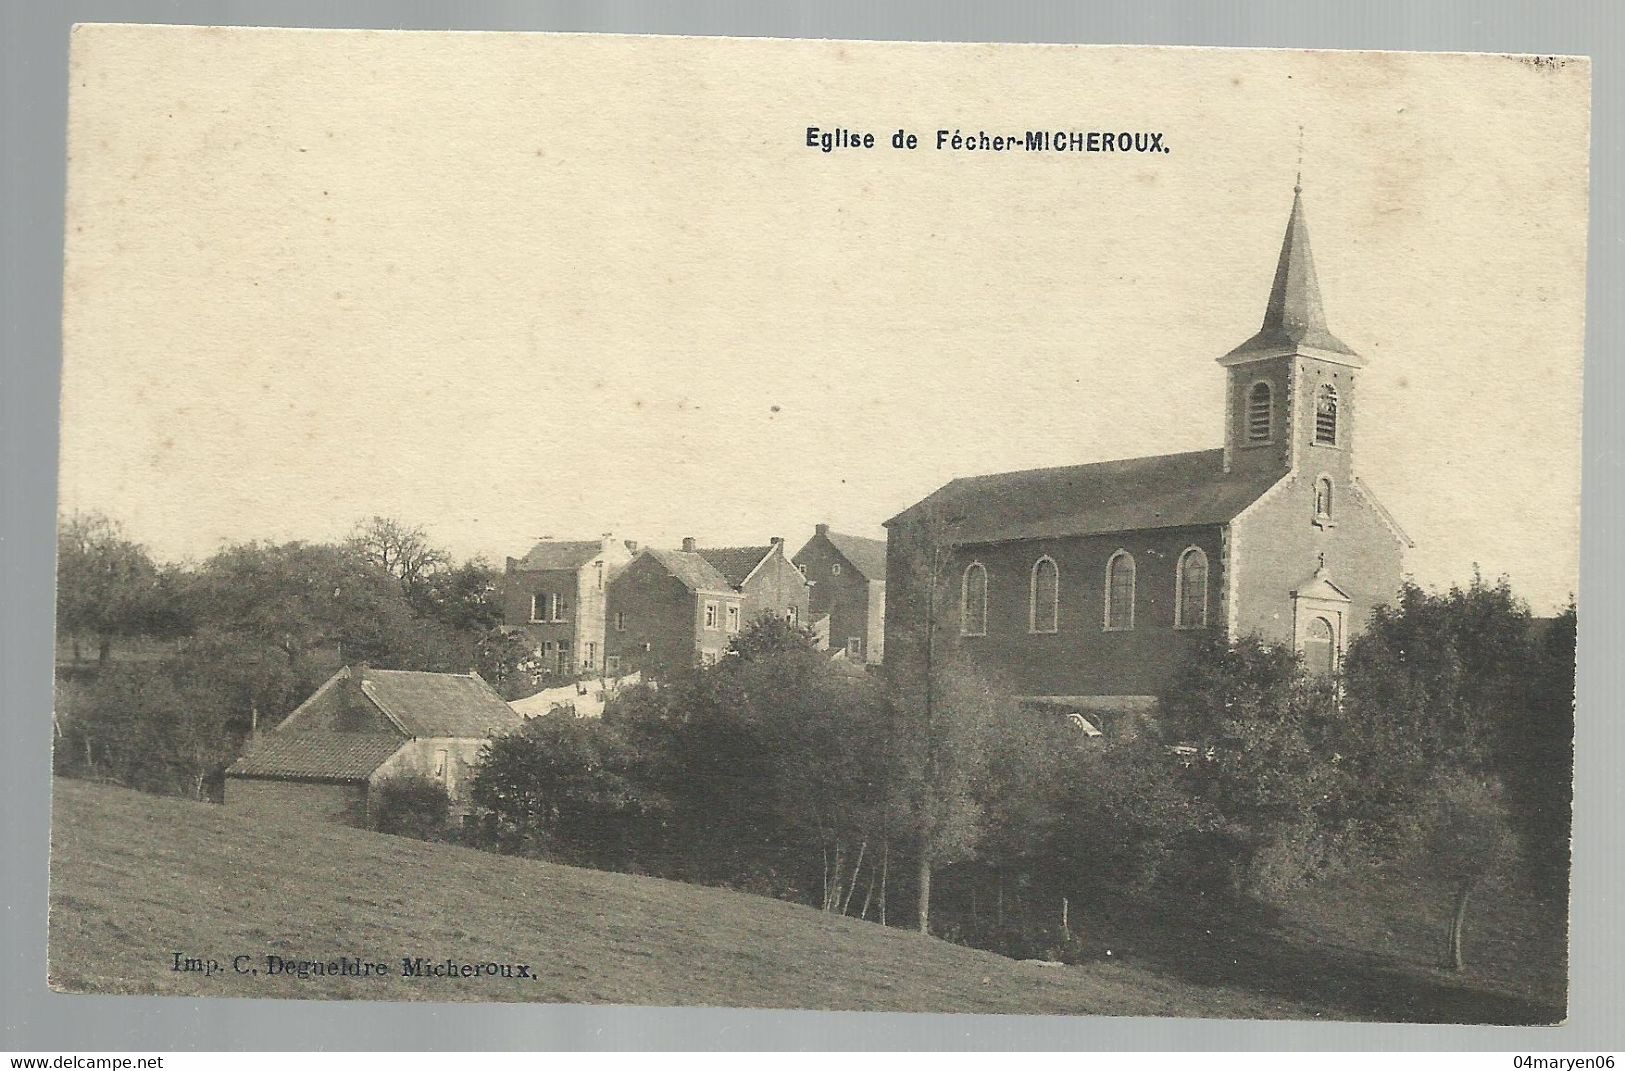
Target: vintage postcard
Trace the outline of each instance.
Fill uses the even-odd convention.
[[[49,983],[76,993],[1545,1024],[1567,1015],[1568,922],[1590,63],[1567,57],[82,25],[72,35]]]

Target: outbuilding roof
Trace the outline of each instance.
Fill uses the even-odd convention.
[[[1282,473],[1223,473],[1223,449],[1209,450],[962,478],[954,480],[887,522],[888,527],[924,517],[940,518],[946,541],[971,544],[1194,526],[1229,522],[1282,477]]]
[[[517,730],[524,721],[489,684],[476,674],[452,674],[367,668],[363,673],[362,693],[409,735],[417,737],[485,737]]]
[[[326,730],[267,732],[256,739],[250,751],[228,767],[227,776],[256,778],[323,781],[340,783],[365,781],[406,742],[396,735],[340,732]]]

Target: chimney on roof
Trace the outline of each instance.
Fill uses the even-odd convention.
[[[784,537],[780,536],[770,537],[770,544],[775,545],[782,545],[784,542]]]
[[[606,532],[601,534],[601,548],[606,551],[614,545],[615,540],[612,532]]]
[[[826,523],[819,523],[815,525],[815,531],[818,536],[827,537],[829,532],[829,525]]]
[[[639,545],[638,541],[629,539],[623,541],[626,548],[631,554],[636,555],[639,549]]]
[[[695,537],[690,536],[682,538],[682,551],[692,553],[696,551],[697,545]]]

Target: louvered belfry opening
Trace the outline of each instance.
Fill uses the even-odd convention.
[[[1250,442],[1266,442],[1271,438],[1272,422],[1272,391],[1267,383],[1260,382],[1253,385],[1249,393],[1248,404],[1248,437]]]
[[[1323,384],[1317,393],[1315,416],[1315,442],[1334,446],[1337,442],[1338,398],[1336,388],[1331,384]]]

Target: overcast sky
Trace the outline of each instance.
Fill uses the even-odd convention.
[[[332,540],[374,512],[417,522],[458,555],[518,556],[537,535],[587,539],[607,531],[657,545],[803,541],[815,522],[880,537],[882,521],[954,476],[1215,447],[1222,441],[1222,355],[1258,329],[1291,200],[1301,127],[1306,213],[1331,329],[1365,356],[1355,467],[1416,541],[1407,568],[1428,586],[1506,572],[1537,612],[1549,612],[1577,588],[1587,70],[1487,57],[464,35],[192,30],[83,28],[74,36],[61,505],[109,512],[164,559],[202,558],[230,540]],[[1167,155],[956,153],[934,149],[936,129],[1163,131]],[[818,152],[804,146],[807,125],[919,133],[921,149]]]

